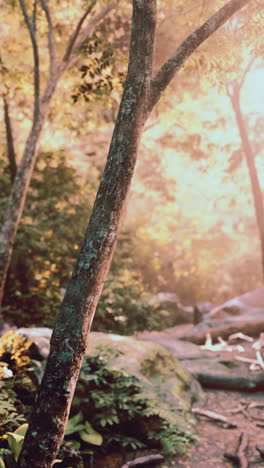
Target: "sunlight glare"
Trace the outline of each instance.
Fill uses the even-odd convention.
[[[264,91],[264,85],[263,87],[264,79],[264,67],[254,69],[248,73],[243,89],[243,94],[245,98],[245,110],[249,112],[263,113]]]

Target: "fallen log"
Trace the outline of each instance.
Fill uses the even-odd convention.
[[[259,336],[260,332],[264,332],[264,320],[256,319],[251,319],[243,320],[240,316],[240,320],[233,319],[233,322],[220,323],[216,321],[216,323],[210,322],[207,327],[203,325],[202,327],[197,326],[197,330],[193,329],[182,335],[180,339],[185,341],[189,341],[199,345],[205,343],[207,334],[210,333],[212,340],[216,340],[220,336],[224,339],[228,339],[229,336],[236,333],[242,333],[248,336],[255,337]]]
[[[251,375],[247,377],[222,374],[207,374],[199,372],[193,375],[199,382],[203,388],[223,390],[228,390],[250,392],[256,392],[264,390],[264,373],[259,374],[255,375]]]

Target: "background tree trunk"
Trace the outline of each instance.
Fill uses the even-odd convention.
[[[0,235],[0,305],[2,302],[6,278],[13,250],[15,238],[24,207],[26,196],[35,163],[37,152],[37,146],[40,136],[42,127],[44,122],[44,117],[38,120],[31,132],[26,143],[22,161],[17,170],[6,210]]]
[[[15,178],[17,167],[16,161],[16,157],[14,145],[13,133],[12,128],[11,121],[9,113],[9,104],[7,99],[5,95],[3,97],[4,107],[5,127],[6,131],[7,153],[7,158],[8,156],[10,175],[11,183],[13,183]]]
[[[264,210],[263,197],[255,164],[255,156],[252,149],[249,139],[248,135],[248,131],[241,111],[240,102],[240,92],[241,86],[237,86],[235,85],[233,89],[233,93],[229,94],[235,115],[242,143],[243,150],[245,154],[251,185],[254,203],[256,219],[258,228],[261,248],[261,257],[263,280],[264,278]]]
[[[48,28],[48,46],[50,62],[50,75],[44,92],[42,97],[40,97],[40,84],[39,61],[38,45],[36,33],[36,16],[31,20],[24,0],[19,0],[23,17],[31,39],[34,61],[34,107],[32,128],[26,142],[21,162],[15,176],[11,191],[4,216],[2,228],[0,234],[0,310],[3,298],[4,290],[7,274],[11,259],[16,235],[23,211],[28,190],[35,164],[41,132],[43,126],[47,118],[50,103],[56,89],[58,83],[63,74],[67,69],[75,64],[78,59],[77,51],[87,37],[92,34],[98,22],[114,8],[115,8],[119,0],[107,6],[98,14],[93,16],[86,26],[82,28],[83,24],[96,2],[92,1],[80,19],[72,35],[69,40],[63,57],[59,64],[57,61],[55,46],[55,32],[48,5],[46,0],[40,0],[41,6],[44,11],[47,20]],[[11,129],[10,118],[6,127]],[[0,322],[3,320],[0,312]],[[12,149],[9,144],[8,149]]]
[[[152,67],[156,18],[156,0],[133,0],[133,12],[129,64],[127,77],[105,169],[101,181],[83,244],[60,310],[51,339],[51,348],[45,372],[22,450],[18,462],[19,468],[50,468],[62,441],[77,380],[86,348],[93,318],[107,272],[110,266],[123,210],[129,189],[135,165],[138,145],[144,124],[150,112],[169,82],[190,54],[234,13],[250,0],[231,0],[202,26],[184,41],[154,79],[152,79]]]

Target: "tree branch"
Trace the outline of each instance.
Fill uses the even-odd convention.
[[[237,11],[247,4],[251,0],[229,0],[229,2],[212,16],[200,27],[185,39],[159,71],[153,80],[149,106],[149,113],[160,98],[162,93],[166,88],[172,79],[187,59],[194,51],[196,49]]]
[[[42,9],[43,9],[45,13],[48,26],[48,47],[49,51],[50,67],[50,77],[54,76],[56,72],[56,55],[55,40],[54,27],[50,13],[50,11],[47,3],[46,0],[40,0],[41,2]]]
[[[104,18],[107,14],[117,6],[120,0],[116,0],[116,2],[111,4],[106,7],[99,13],[92,18],[83,30],[84,31],[80,32],[83,21],[78,30],[78,34],[76,35],[74,43],[72,45],[70,53],[68,57],[68,67],[73,66],[79,57],[73,56],[78,50],[81,46],[87,37],[92,35],[96,26],[100,20]],[[76,30],[76,32],[79,25],[78,23]],[[63,61],[65,61],[65,54]],[[80,22],[83,19],[81,18]]]
[[[29,32],[33,50],[34,64],[34,106],[33,123],[33,127],[36,122],[39,116],[40,104],[40,81],[39,60],[38,45],[34,28],[34,24],[31,23],[25,4],[25,0],[19,0],[21,9],[24,19],[26,25]]]
[[[80,37],[74,49],[76,49],[73,51],[77,51],[78,49],[82,44],[85,39],[92,34],[94,29],[98,22],[102,19],[112,10],[117,6],[120,1],[120,0],[115,1],[117,2],[112,3],[102,10],[101,12],[94,16],[84,29],[80,35]]]
[[[69,63],[68,62],[72,53],[81,29],[82,25],[96,3],[96,0],[93,0],[90,5],[84,13],[80,19],[77,25],[75,30],[72,35],[68,43],[68,45],[66,49],[65,54],[63,58],[63,62]]]
[[[34,0],[33,8],[32,19],[32,23],[34,32],[36,33],[36,24],[37,16],[36,18],[37,12],[37,6],[38,0]]]
[[[3,95],[4,111],[5,124],[6,132],[7,150],[7,154],[9,162],[10,173],[11,183],[14,181],[17,169],[16,160],[16,156],[15,152],[13,135],[10,116],[9,113],[9,107],[8,102],[5,95]]]
[[[239,91],[241,90],[243,86],[247,75],[250,69],[255,61],[257,57],[255,56],[253,56],[249,62],[245,69],[241,80],[239,84]]]

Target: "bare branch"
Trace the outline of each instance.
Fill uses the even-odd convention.
[[[238,87],[233,81],[226,81],[225,86],[227,95],[230,99],[232,101],[235,91]]]
[[[240,101],[240,93],[245,81],[247,74],[252,66],[254,62],[258,58],[255,56],[253,57],[252,57],[244,71],[240,82],[234,81],[227,81],[225,84],[226,92],[232,103],[235,98],[239,101]]]
[[[78,57],[73,56],[81,46],[87,37],[92,35],[96,26],[100,20],[104,18],[107,14],[117,6],[120,0],[115,0],[117,1],[109,5],[105,8],[99,13],[93,17],[91,19],[81,33],[81,26],[79,27],[78,32],[76,36],[75,41],[72,45],[70,53],[68,56],[68,66],[73,66]],[[65,61],[66,53],[65,54],[63,61]],[[79,25],[78,23],[76,30],[76,32]],[[68,46],[67,50],[70,47]],[[83,20],[82,23],[83,25]]]
[[[174,53],[162,67],[157,74],[152,83],[152,90],[150,98],[149,113],[160,98],[162,93],[166,88],[176,73],[182,66],[187,59],[196,49],[237,11],[247,4],[251,0],[229,0],[229,2],[212,16],[201,26],[184,40]]]
[[[142,466],[147,465],[149,466],[150,464],[154,465],[159,464],[159,466],[161,462],[164,461],[164,456],[160,454],[151,454],[153,455],[148,455],[143,457],[139,457],[133,460],[127,462],[120,468],[131,468],[144,467]]]
[[[36,28],[37,30],[36,23],[37,7],[38,0],[34,0],[33,8],[32,19],[32,23],[34,32],[36,33]]]
[[[102,19],[111,11],[117,6],[120,0],[117,0],[117,1],[109,5],[105,8],[99,13],[93,17],[86,27],[84,29],[80,35],[80,37],[77,42],[75,46],[75,51],[80,47],[85,39],[93,33],[94,29],[98,22]]]
[[[232,428],[237,427],[237,424],[236,423],[232,421],[232,422],[225,416],[221,414],[213,412],[214,411],[207,410],[200,408],[192,408],[192,412],[195,414],[202,415],[200,416],[205,416],[214,420],[224,423],[226,427]]]
[[[34,29],[34,25],[31,22],[25,4],[25,0],[19,0],[21,9],[24,19],[26,25],[29,32],[33,50],[34,64],[34,106],[33,127],[39,117],[40,103],[40,78],[39,63],[39,59],[38,46],[36,36]]]
[[[48,24],[48,47],[49,51],[50,67],[50,77],[54,76],[56,72],[56,55],[55,40],[54,27],[50,13],[50,11],[46,0],[39,0],[41,1],[41,5],[45,13],[47,22]]]
[[[63,58],[63,62],[68,62],[72,53],[73,49],[75,45],[82,26],[85,20],[91,11],[94,6],[97,0],[93,0],[90,5],[80,19],[77,25],[75,30],[72,35],[69,41],[65,54]]]
[[[7,154],[9,162],[10,175],[11,183],[14,181],[17,169],[16,158],[12,128],[10,116],[9,111],[9,105],[7,99],[5,95],[3,95],[4,111],[5,124],[6,134],[7,150]]]
[[[246,77],[254,62],[256,61],[257,57],[255,56],[253,56],[249,62],[247,66],[244,71],[242,78],[239,84],[239,90],[241,90],[244,84]]]

